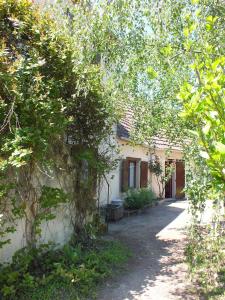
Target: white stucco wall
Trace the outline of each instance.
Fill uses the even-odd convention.
[[[64,192],[69,194],[73,191],[75,171],[71,170],[72,166],[69,154],[68,147],[59,146],[59,152],[55,155],[55,159],[58,163],[58,169],[44,170],[37,169],[34,173],[32,182],[35,187],[40,191],[41,186],[48,186],[54,188],[62,188]],[[52,220],[41,224],[42,233],[39,242],[42,243],[52,242],[56,244],[65,244],[70,238],[73,230],[71,222],[71,212],[68,206],[70,204],[61,204],[54,213],[56,218]],[[16,229],[16,233],[11,233],[4,237],[4,240],[9,239],[12,241],[8,244],[4,245],[2,249],[0,249],[0,262],[9,261],[14,253],[21,248],[26,246],[25,229],[25,222],[22,218],[22,220],[15,221],[14,225]]]
[[[66,206],[59,208],[56,213],[56,217],[54,220],[43,223],[41,227],[42,229],[42,235],[40,239],[40,243],[54,242],[56,244],[62,245],[66,243],[70,239],[72,232],[72,226],[70,222],[69,210]],[[4,245],[4,246],[0,251],[0,262],[9,261],[15,252],[21,248],[26,247],[26,241],[24,231],[25,233],[25,224],[24,220],[21,220],[16,223],[17,224],[15,233],[9,234],[6,237],[12,241],[8,244]]]

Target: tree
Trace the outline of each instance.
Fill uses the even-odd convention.
[[[195,0],[171,1],[134,1],[130,2],[120,0],[116,4],[112,1],[109,8],[104,11],[110,10],[111,22],[111,28],[117,28],[113,33],[120,42],[123,49],[123,54],[115,50],[115,59],[120,65],[120,69],[115,72],[117,80],[129,96],[129,104],[134,109],[136,129],[133,133],[133,137],[136,142],[146,142],[150,145],[153,136],[159,132],[167,136],[171,141],[181,143],[185,147],[191,149],[193,145],[192,141],[197,142],[195,159],[200,161],[208,168],[213,179],[211,188],[220,193],[224,191],[224,149],[225,145],[224,136],[224,118],[225,114],[224,95],[224,38],[222,34],[224,30],[224,8],[223,1],[199,1]],[[194,159],[186,155],[187,160]],[[126,57],[122,63],[121,57]],[[122,29],[117,29],[119,24]],[[127,14],[123,13],[126,8]]]
[[[1,0],[0,5],[1,40],[0,45],[1,52],[0,59],[0,138],[0,205],[1,221],[5,226],[9,220],[13,221],[17,218],[25,217],[26,227],[26,238],[29,246],[35,247],[40,233],[40,225],[42,221],[48,221],[54,217],[53,210],[62,202],[69,201],[74,229],[80,230],[86,221],[91,218],[96,207],[96,200],[95,193],[97,179],[113,166],[110,152],[114,149],[108,141],[112,128],[112,124],[117,120],[117,110],[103,80],[104,73],[96,59],[97,48],[93,49],[94,40],[100,44],[101,39],[92,35],[93,31],[86,20],[86,16],[95,25],[95,14],[82,5],[71,6],[71,13],[69,17],[67,8],[63,6],[57,7],[57,18],[53,19],[54,11],[41,11],[28,0]],[[65,191],[60,188],[52,188],[41,184],[37,174],[49,175],[48,172],[66,177],[70,175],[72,179],[69,192],[65,195]],[[86,184],[82,184],[81,172],[83,159],[88,162],[89,176]],[[16,228],[3,227],[2,236]],[[72,141],[76,146],[65,145],[66,140]],[[99,147],[104,143],[104,151]]]
[[[149,171],[155,175],[159,191],[159,198],[163,198],[164,196],[164,195],[166,184],[170,179],[175,169],[174,164],[170,164],[169,166],[166,166],[165,171],[159,159],[160,158],[156,156],[155,158],[150,160],[149,163]]]

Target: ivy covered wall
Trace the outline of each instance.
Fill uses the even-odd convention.
[[[55,12],[48,10],[41,10],[29,0],[1,0],[0,5],[0,105],[0,186],[0,247],[6,247],[16,236],[22,246],[36,247],[44,237],[42,230],[46,223],[53,221],[60,210],[59,221],[62,216],[62,207],[68,207],[69,216],[66,212],[66,227],[70,226],[73,233],[78,234],[95,213],[96,207],[96,188],[98,180],[114,165],[111,153],[115,150],[108,139],[117,117],[117,112],[103,80],[103,71],[100,64],[96,59],[96,52],[93,48],[92,32],[87,32],[87,26],[83,27],[83,20],[90,13],[84,6],[71,6],[71,13],[63,6]],[[87,177],[84,176],[84,166],[87,170]],[[104,152],[99,146],[104,144]],[[57,241],[63,241],[61,236]]]

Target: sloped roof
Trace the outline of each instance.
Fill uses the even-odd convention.
[[[130,134],[132,130],[134,127],[134,115],[132,111],[130,110],[129,109],[126,113],[126,115],[122,118],[120,122],[117,126],[117,136],[120,138],[125,138],[129,139],[130,138]]]
[[[132,110],[128,110],[125,115],[117,126],[117,137],[121,139],[124,139],[129,140],[130,138],[131,132],[134,128],[134,114]],[[157,148],[160,149],[170,149],[182,151],[182,146],[177,143],[171,143],[165,136],[161,135],[157,135],[152,138],[152,146]],[[147,146],[147,142],[146,145],[144,142],[144,146]]]

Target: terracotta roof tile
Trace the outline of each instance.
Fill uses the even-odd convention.
[[[130,110],[128,110],[125,115],[124,118],[123,117],[121,121],[117,126],[117,134],[118,138],[123,139],[129,139],[131,131],[134,129],[134,121],[133,116],[134,118],[134,113]],[[152,139],[152,146],[153,146],[160,149],[168,149],[170,148],[174,150],[178,150],[181,151],[182,149],[181,145],[180,145],[177,143],[173,143],[169,141],[166,137],[162,135],[157,135],[159,136],[154,136]]]

